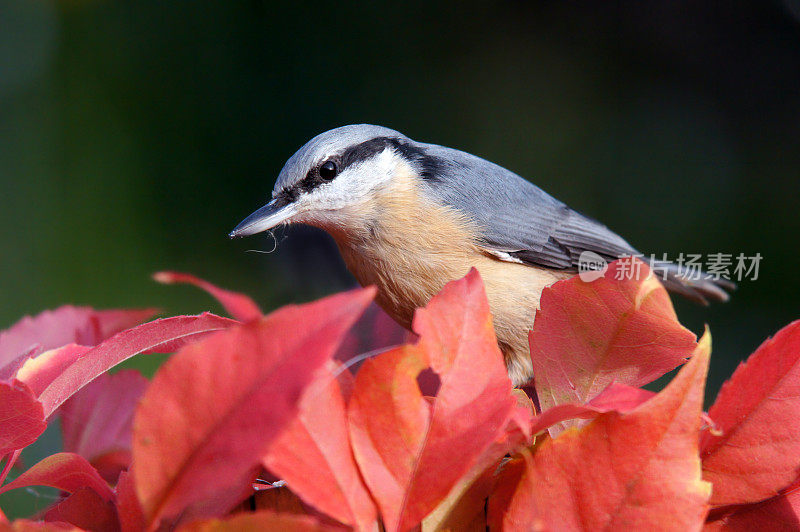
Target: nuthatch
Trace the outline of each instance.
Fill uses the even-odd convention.
[[[447,282],[464,276],[472,266],[476,267],[484,281],[497,337],[513,384],[521,385],[533,377],[527,337],[544,287],[576,274],[581,254],[588,250],[608,260],[639,253],[626,241],[600,223],[578,213],[513,172],[469,153],[441,146],[417,142],[391,129],[370,125],[350,125],[331,130],[314,137],[288,160],[275,183],[271,201],[241,222],[229,236],[240,237],[268,230],[278,225],[297,222],[322,228],[333,236],[350,271],[361,285],[377,285],[377,303],[402,326],[410,327],[414,309],[425,305]],[[706,276],[694,281],[682,276],[676,264],[660,263],[666,288],[705,303],[705,298],[727,301],[726,284]]]

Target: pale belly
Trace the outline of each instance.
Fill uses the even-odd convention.
[[[376,301],[392,318],[410,330],[414,310],[427,304],[431,297],[440,291],[447,282],[464,277],[472,266],[478,270],[484,283],[497,337],[511,378],[515,385],[521,385],[530,380],[533,372],[529,354],[528,333],[532,327],[543,289],[557,281],[570,277],[571,273],[503,261],[486,255],[475,249],[437,252],[426,249],[415,253],[373,246],[359,249],[340,243],[339,246],[347,266],[362,286],[375,285],[378,289]]]

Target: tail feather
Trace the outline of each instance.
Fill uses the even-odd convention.
[[[656,261],[650,264],[654,274],[658,275],[667,289],[672,292],[677,293],[691,300],[704,305],[709,305],[709,300],[723,302],[728,301],[730,296],[728,292],[736,289],[736,284],[728,280],[697,270],[688,270],[676,264],[662,261]]]

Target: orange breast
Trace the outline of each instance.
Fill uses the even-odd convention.
[[[338,231],[332,232],[348,267],[361,285],[377,285],[379,292],[376,302],[404,327],[410,328],[414,309],[425,305],[447,282],[464,276],[472,266],[477,268],[485,284],[497,336],[513,381],[519,385],[530,379],[532,371],[528,350],[527,334],[531,327],[543,288],[571,274],[517,263],[505,262],[484,253],[479,249],[476,228],[463,214],[416,193],[412,175],[398,180],[372,203],[369,212],[363,213],[362,230]]]

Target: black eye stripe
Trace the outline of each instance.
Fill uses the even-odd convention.
[[[341,165],[337,163],[336,158],[331,158],[326,160],[318,166],[311,169],[303,179],[292,188],[300,191],[309,192],[322,184],[330,181],[336,177],[340,172]]]
[[[294,199],[301,192],[310,192],[322,184],[332,181],[337,176],[351,166],[362,162],[389,148],[400,154],[418,167],[422,179],[436,179],[443,165],[441,159],[428,154],[422,147],[418,147],[408,143],[402,139],[390,137],[377,137],[353,146],[344,151],[340,156],[334,156],[323,161],[317,166],[311,169],[303,179],[283,192]],[[330,162],[333,168],[322,169]]]
[[[342,154],[341,159],[340,172],[345,170],[349,166],[359,163],[372,157],[388,148],[392,149],[417,166],[423,179],[435,179],[438,172],[442,169],[443,163],[440,159],[427,153],[424,148],[413,145],[401,139],[390,137],[377,137],[351,147]]]

